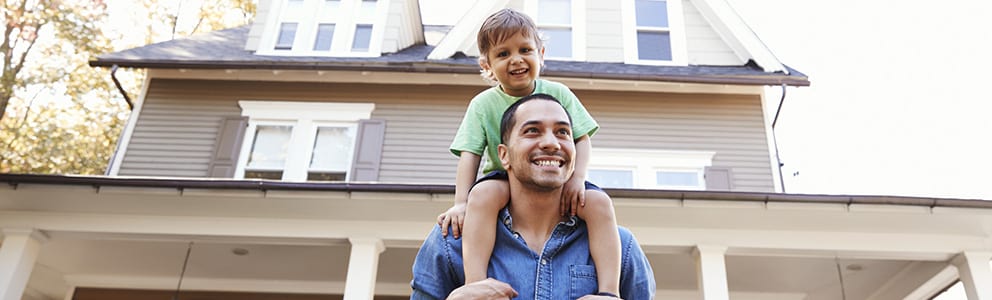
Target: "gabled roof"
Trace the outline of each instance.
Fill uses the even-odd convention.
[[[249,26],[242,26],[154,44],[98,56],[90,65],[96,67],[109,67],[113,66],[141,68],[186,69],[260,69],[283,70],[338,70],[477,74],[479,69],[476,59],[457,53],[449,58],[434,60],[428,59],[428,55],[437,48],[427,45],[415,45],[394,53],[384,54],[379,57],[313,57],[257,55],[243,48],[248,38]],[[738,66],[649,66],[618,63],[605,63],[547,60],[543,73],[547,76],[578,78],[654,81],[717,84],[806,86],[810,84],[806,75],[791,69],[787,72],[767,72],[754,63]]]

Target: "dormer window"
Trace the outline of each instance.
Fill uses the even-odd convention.
[[[686,54],[681,0],[623,0],[623,14],[624,42],[625,62],[635,64],[660,65],[686,65]]]
[[[262,37],[261,44],[257,54],[264,55],[299,56],[373,57],[379,56],[387,9],[387,0],[281,0],[275,3],[268,24]]]
[[[525,9],[528,14],[533,17],[545,41],[545,58],[552,59],[575,60],[585,60],[585,0],[527,0]]]

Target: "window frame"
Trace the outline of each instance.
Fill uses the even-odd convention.
[[[360,120],[370,118],[375,106],[374,103],[312,102],[302,102],[262,100],[241,100],[238,105],[242,108],[242,116],[248,117],[248,124],[243,141],[234,177],[236,179],[244,179],[247,164],[254,142],[254,137],[259,125],[293,126],[290,138],[290,142],[281,180],[286,181],[300,182],[307,181],[318,127],[349,127],[356,134],[351,141],[351,151],[347,155],[348,166],[346,172],[346,181],[350,181],[352,175],[350,169],[353,163],[356,144],[358,124]]]
[[[624,170],[633,172],[632,185],[634,189],[662,189],[685,190],[706,190],[706,184],[704,176],[706,168],[712,166],[712,159],[716,152],[708,151],[663,150],[604,148],[594,147],[591,152],[587,171],[598,170]],[[666,186],[657,184],[657,172],[696,172],[698,181],[698,186]]]
[[[568,29],[572,29],[572,43],[571,47],[572,53],[572,57],[557,57],[545,55],[545,59],[568,61],[584,61],[586,58],[586,0],[571,0],[571,10],[570,14],[571,21],[570,25],[542,23],[538,16],[539,0],[526,0],[524,4],[524,12],[533,18],[539,30],[545,28]]]
[[[376,0],[375,8],[369,20],[358,20],[363,0],[339,0],[338,12],[330,13],[324,12],[327,0],[305,0],[297,7],[290,7],[293,0],[277,0],[273,4],[260,39],[260,46],[255,54],[262,55],[285,56],[351,57],[381,57],[383,39],[388,15],[389,0]],[[298,23],[297,28],[292,46],[288,49],[276,49],[279,32],[283,23]],[[357,25],[372,24],[367,51],[352,51]],[[334,30],[332,36],[330,50],[314,50],[318,33],[318,27],[325,24],[334,24]]]
[[[638,30],[642,29],[636,25],[636,9],[635,0],[621,0],[624,57],[625,63],[632,64],[664,66],[684,66],[688,65],[683,6],[683,0],[667,0],[668,24],[667,32],[669,33],[670,44],[672,55],[672,60],[643,60],[638,57]],[[666,30],[660,30],[657,32],[662,32]]]

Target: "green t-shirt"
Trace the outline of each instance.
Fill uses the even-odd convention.
[[[497,147],[500,143],[500,124],[503,113],[511,104],[522,98],[508,95],[497,86],[486,90],[475,96],[470,103],[463,120],[450,147],[450,151],[456,156],[460,156],[462,151],[473,153],[484,157],[485,162],[483,172],[487,173],[496,170],[504,170],[498,156]],[[538,79],[535,84],[535,94],[540,93],[551,95],[559,100],[572,118],[572,129],[574,139],[585,135],[591,136],[598,130],[599,126],[586,110],[575,95],[563,84],[546,80]]]

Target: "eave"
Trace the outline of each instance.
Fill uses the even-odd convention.
[[[156,188],[234,190],[255,191],[305,191],[406,193],[453,194],[455,190],[453,185],[424,184],[320,182],[294,182],[258,180],[210,179],[86,176],[19,174],[0,174],[0,183],[5,183],[15,189],[22,184],[59,185],[102,187],[133,187]],[[810,203],[890,205],[924,207],[944,207],[992,209],[992,201],[973,199],[893,196],[858,195],[829,195],[750,192],[695,191],[631,189],[609,189],[605,189],[611,196],[619,198],[666,199],[679,200],[683,199],[769,203]]]

